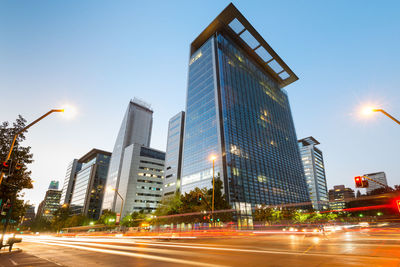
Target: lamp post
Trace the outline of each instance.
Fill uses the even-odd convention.
[[[214,226],[214,195],[215,179],[215,163],[216,157],[217,156],[213,155],[209,158],[212,160],[212,165],[213,169],[212,173],[213,185],[212,202],[212,220]]]
[[[117,189],[110,187],[108,187],[107,190],[115,191],[117,195],[121,198],[121,203],[120,214],[120,218],[122,215],[122,213],[124,201],[123,197],[121,196]],[[116,221],[117,223],[119,222],[119,218],[117,215],[117,219]]]
[[[53,109],[51,110],[34,121],[16,133],[14,136],[12,143],[5,161],[6,162],[10,159],[17,137],[22,133],[35,124],[46,117],[52,113],[57,112],[64,112],[64,109]],[[4,174],[2,171],[0,174],[0,185],[1,185],[3,178]]]
[[[400,121],[395,118],[388,113],[382,109],[372,109],[373,112],[380,112],[382,113],[391,119],[395,122],[400,125]]]

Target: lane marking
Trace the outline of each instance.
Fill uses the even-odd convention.
[[[220,265],[204,263],[197,262],[193,261],[178,259],[171,258],[160,256],[149,255],[130,252],[119,251],[102,249],[73,245],[57,243],[51,243],[39,241],[38,243],[40,243],[52,246],[53,245],[73,248],[86,250],[96,252],[104,253],[113,254],[138,258],[143,258],[152,260],[168,262],[181,264],[188,265],[201,266],[218,267],[223,266],[225,265]]]
[[[52,260],[47,259],[37,255],[35,255],[31,253],[27,252],[27,254],[29,254],[34,257],[36,257],[43,260],[53,263],[59,266],[63,266],[64,265],[60,264],[59,263]]]
[[[15,262],[15,261],[10,258],[11,259],[9,259],[11,263],[15,266],[19,264]]]

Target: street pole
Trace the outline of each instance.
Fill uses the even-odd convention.
[[[32,126],[49,115],[54,112],[64,112],[64,109],[53,109],[51,110],[34,121],[19,131],[15,134],[8,153],[7,157],[5,161],[6,162],[10,159],[15,143],[18,136]],[[0,185],[1,185],[3,178],[4,174],[2,171],[0,174]]]
[[[117,189],[115,189],[116,194],[121,198],[121,202],[120,215],[120,219],[122,217],[122,213],[124,201],[123,197],[120,195]],[[118,222],[120,221],[119,219]]]
[[[395,118],[388,113],[382,109],[373,109],[372,111],[376,112],[380,112],[382,113],[391,119],[395,122],[400,125],[400,121]]]
[[[212,203],[212,217],[213,227],[214,225],[214,189],[215,181],[214,174],[215,158],[213,158],[213,175],[212,173],[213,177],[213,188]]]

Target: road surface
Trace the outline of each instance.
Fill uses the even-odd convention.
[[[113,238],[99,237],[67,237],[59,238],[48,236],[39,236],[23,237],[23,243],[17,245],[22,248],[24,252],[8,255],[0,254],[0,266],[82,266],[86,267],[97,266],[243,266],[343,266],[400,266],[400,234],[391,233],[348,232],[346,233],[336,233],[325,237],[321,235],[283,234],[272,234],[256,233],[252,236],[246,236],[182,239],[172,239],[168,240],[156,239],[117,237]]]

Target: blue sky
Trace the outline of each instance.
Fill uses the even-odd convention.
[[[14,1],[0,2],[0,90],[3,100],[0,107],[0,121],[14,120],[19,113],[30,122],[51,108],[70,103],[77,107],[79,113],[73,120],[65,120],[56,113],[29,130],[25,144],[31,146],[35,161],[31,166],[35,188],[26,192],[26,198],[36,205],[41,201],[51,179],[63,182],[68,162],[83,155],[93,148],[112,150],[122,117],[130,98],[138,97],[150,103],[154,110],[152,147],[165,150],[168,119],[185,107],[185,101],[189,47],[191,41],[228,5],[228,1]],[[357,109],[365,103],[379,106],[400,117],[399,99],[400,39],[400,1],[234,1],[236,6],[299,77],[298,81],[287,87],[298,138],[312,135],[321,142],[320,148],[324,151],[328,188],[341,183],[353,187],[353,177],[368,172],[385,171],[390,184],[400,184],[398,161],[400,127],[378,113],[368,120],[359,118]]]

